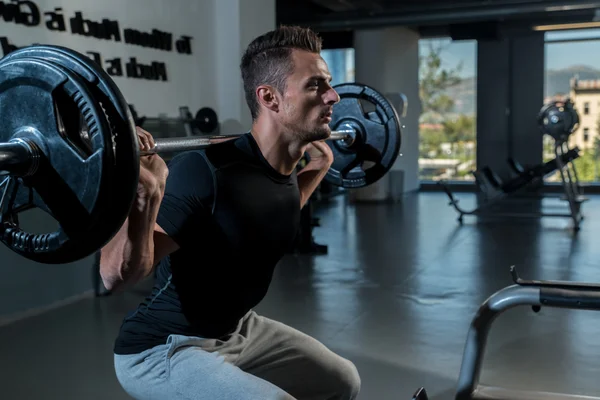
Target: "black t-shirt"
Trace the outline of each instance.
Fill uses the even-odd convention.
[[[282,175],[268,164],[251,134],[247,133],[239,138],[214,145],[202,150],[188,151],[176,156],[170,161],[165,193],[156,222],[181,248],[159,262],[155,276],[155,283],[151,293],[123,322],[113,350],[118,354],[137,353],[164,343],[170,334],[216,338],[224,336],[235,329],[240,318],[263,299],[270,283],[275,266],[292,244],[298,231],[300,219],[300,199],[296,173]]]

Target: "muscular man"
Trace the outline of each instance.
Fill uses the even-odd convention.
[[[330,135],[330,114],[339,97],[330,84],[331,78],[326,64],[320,55],[321,39],[310,30],[294,27],[282,27],[253,40],[240,62],[247,102],[253,119],[251,131],[236,139],[214,145],[204,150],[183,152],[172,159],[168,169],[157,155],[141,158],[141,171],[137,200],[123,228],[102,250],[101,271],[105,285],[111,290],[135,282],[156,270],[155,285],[149,297],[125,318],[114,347],[114,361],[118,380],[127,393],[136,399],[187,400],[355,399],[359,392],[360,379],[354,364],[331,351],[318,341],[284,324],[259,315],[252,310],[265,296],[276,265],[292,244],[298,230],[301,210],[333,162],[333,153],[323,141]],[[139,128],[140,146],[144,148],[153,146],[153,138]],[[295,167],[306,151],[311,161],[298,174]]]

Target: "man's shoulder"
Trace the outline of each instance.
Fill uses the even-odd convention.
[[[232,139],[228,139],[222,142],[212,144],[202,149],[190,150],[179,153],[170,159],[169,164],[169,169],[189,171],[209,170],[213,172],[223,168],[229,167],[234,165],[260,163],[261,159],[257,150],[256,145],[251,136],[247,131]]]
[[[203,153],[203,150],[190,150],[179,153],[172,158],[168,163],[169,174],[167,180],[167,185],[171,191],[175,187],[182,187],[177,190],[183,190],[183,187],[192,186],[200,182],[205,183],[213,180],[214,168]]]
[[[168,163],[169,167],[182,164],[205,163],[206,162],[205,158],[202,154],[204,150],[187,150],[178,153],[172,156]]]
[[[248,139],[248,133],[244,133],[235,139],[231,139],[209,146],[203,150],[208,162],[216,169],[222,168],[230,165],[247,161],[252,158],[252,149]]]
[[[188,150],[180,152],[171,157],[168,163],[169,169],[174,168],[180,168],[205,169],[210,166],[211,163],[208,156],[207,151],[210,148],[200,149]]]

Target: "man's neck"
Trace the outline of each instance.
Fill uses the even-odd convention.
[[[275,170],[284,175],[289,175],[293,172],[304,153],[307,144],[296,140],[292,140],[290,134],[285,134],[279,127],[264,121],[256,121],[252,127],[251,133],[259,148],[263,156],[267,161]]]

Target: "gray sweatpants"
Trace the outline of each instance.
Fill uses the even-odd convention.
[[[240,322],[235,332],[223,340],[175,335],[169,336],[167,343],[134,355],[115,355],[114,359],[117,378],[126,392],[136,400],[289,400],[296,399],[351,400],[357,397],[361,384],[359,375],[353,363],[334,353],[317,340],[282,323],[258,315],[251,310]]]

